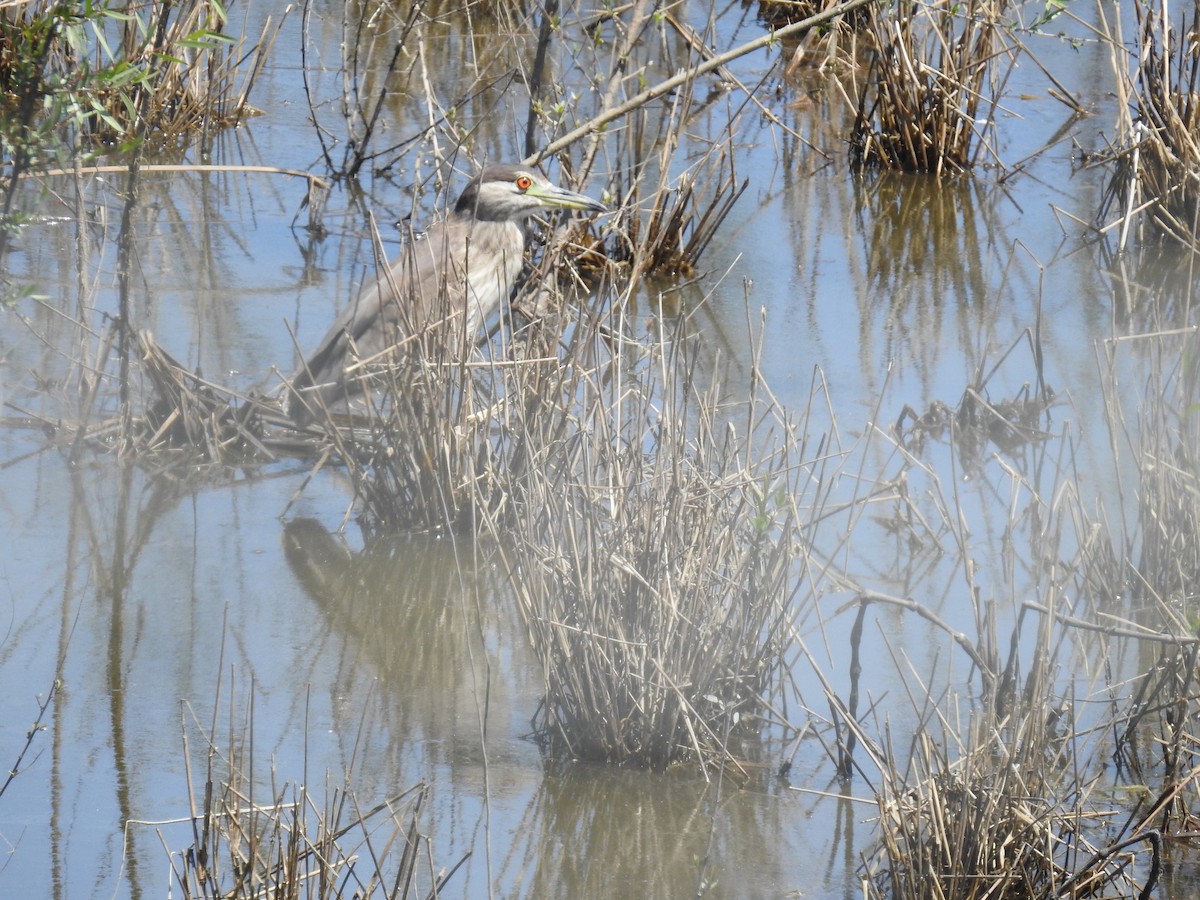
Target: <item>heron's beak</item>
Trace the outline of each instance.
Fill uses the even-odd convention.
[[[553,185],[542,186],[535,184],[526,192],[526,196],[536,197],[544,207],[561,208],[599,212],[609,211],[604,204],[586,195],[563,189]]]

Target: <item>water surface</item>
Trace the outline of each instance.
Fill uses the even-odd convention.
[[[0,803],[0,889],[7,896],[150,897],[170,892],[166,851],[187,846],[189,802],[182,733],[201,764],[199,735],[215,727],[217,743],[252,739],[258,783],[339,780],[348,769],[365,803],[425,780],[431,797],[423,827],[442,866],[470,852],[448,895],[521,897],[858,896],[856,869],[874,834],[871,784],[841,784],[820,741],[764,734],[748,784],[708,781],[689,767],[662,775],[545,759],[528,735],[543,683],[510,594],[486,550],[465,539],[402,536],[367,540],[356,530],[352,491],[332,467],[308,483],[306,462],[162,472],[92,453],[74,461],[52,428],[98,348],[87,333],[116,311],[116,235],[123,178],[94,175],[76,187],[59,178],[35,201],[48,218],[21,231],[8,273],[43,294],[6,311],[0,337],[0,388],[9,416],[45,416],[47,428],[0,428],[3,605],[0,609],[0,760],[14,761],[42,697],[62,678],[49,717]],[[1126,518],[1130,457],[1114,454],[1102,411],[1106,348],[1133,405],[1153,356],[1142,342],[1107,340],[1192,323],[1192,273],[1170,254],[1115,257],[1080,225],[1097,210],[1106,173],[1077,167],[1074,147],[1096,148],[1114,119],[1109,56],[1080,25],[1063,24],[1079,41],[1029,36],[1043,63],[1079,92],[1083,118],[1053,99],[1036,66],[1022,65],[1008,82],[996,153],[1011,165],[1058,141],[1005,181],[998,166],[961,178],[851,174],[845,165],[848,111],[825,75],[784,80],[779,45],[740,60],[732,68],[767,108],[736,119],[736,167],[750,185],[710,247],[695,285],[652,282],[637,299],[639,321],[682,316],[704,337],[704,365],[726,372],[728,396],[746,393],[761,332],[761,373],[783,405],[847,454],[833,496],[851,500],[898,473],[902,459],[883,435],[907,405],[920,413],[939,400],[953,406],[983,372],[993,399],[1014,398],[1037,374],[1029,336],[1036,334],[1045,378],[1059,397],[1045,424],[1049,439],[1005,452],[988,445],[971,458],[933,441],[910,485],[934,523],[922,541],[901,540],[886,524],[891,507],[845,515],[813,538],[830,565],[806,593],[804,651],[840,692],[847,688],[850,583],[918,598],[952,627],[975,632],[963,558],[1004,616],[1048,589],[1037,560],[1045,535],[1010,509],[1032,506],[1031,484],[1050,498],[1072,477],[1095,510]],[[470,163],[436,130],[330,197],[323,240],[297,226],[304,181],[244,172],[142,176],[133,318],[184,364],[245,391],[275,389],[374,265],[367,211],[394,252],[403,220],[426,221],[464,184]],[[528,92],[517,72],[533,50],[532,34],[464,41],[458,20],[425,31],[421,51],[394,80],[384,122],[397,147],[430,122],[425,87],[472,125],[470,153],[476,160],[521,157]],[[218,139],[212,161],[323,170],[299,77],[300,16],[292,15],[254,94],[265,115]],[[866,632],[864,690],[901,732],[915,714],[897,686],[897,671],[962,686],[970,673],[944,633],[893,609],[879,609]],[[309,36],[323,63],[310,72],[322,121],[337,122],[339,10],[317,6]],[[720,94],[695,116],[672,167],[682,172],[742,100],[735,91]],[[638,62],[647,81],[668,75],[682,51],[676,32],[655,29]],[[798,652],[796,726],[829,714],[819,685]],[[721,48],[761,33],[750,11],[721,9],[708,39]],[[598,89],[565,65],[556,87],[581,94]],[[614,173],[603,150],[585,186],[598,192]],[[956,535],[936,521],[943,500],[966,517]],[[674,13],[705,33],[708,11],[686,4]],[[494,86],[464,99],[467,77],[491,74]],[[1074,675],[1088,684],[1087,648]],[[1134,663],[1116,653],[1114,673]]]

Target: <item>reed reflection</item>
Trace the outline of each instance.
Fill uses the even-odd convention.
[[[1196,321],[1195,293],[1197,281],[1200,276],[1200,257],[1188,250],[1151,243],[1142,244],[1131,250],[1117,252],[1109,243],[1101,243],[1098,261],[1109,274],[1113,302],[1113,325],[1121,333],[1147,333],[1167,329],[1193,327]]]
[[[866,353],[869,344],[864,344],[864,358],[890,358],[901,364],[912,363],[927,379],[943,353],[957,350],[971,358],[992,306],[988,301],[999,287],[993,282],[1008,254],[1005,228],[994,205],[1004,197],[999,191],[988,194],[978,180],[900,176],[883,173],[854,179],[856,215],[865,283],[856,294],[864,340],[880,325],[885,346],[876,353]],[[957,348],[947,339],[957,334]]]
[[[499,883],[514,885],[510,897],[608,897],[675,898],[682,896],[729,897],[783,896],[800,886],[798,870],[810,868],[785,851],[791,838],[790,807],[753,791],[731,791],[682,771],[661,775],[606,766],[566,764],[548,771],[515,832],[517,840],[497,868]]]

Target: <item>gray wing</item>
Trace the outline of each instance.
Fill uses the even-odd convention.
[[[354,301],[340,312],[319,344],[291,380],[287,408],[296,426],[304,427],[322,406],[330,406],[352,394],[356,363],[385,353],[407,338],[431,326],[448,311],[461,307],[465,290],[464,249],[468,244],[469,223],[454,217],[431,226],[423,240],[409,240],[400,254],[375,280],[365,286]]]

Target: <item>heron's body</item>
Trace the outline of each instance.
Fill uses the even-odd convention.
[[[557,207],[602,210],[604,206],[585,196],[556,188],[535,172],[518,166],[502,165],[487,168],[468,185],[447,217],[431,226],[422,240],[409,240],[401,254],[340,313],[320,343],[290,382],[289,411],[296,425],[304,426],[319,409],[327,408],[354,393],[351,389],[362,376],[364,363],[385,362],[389,353],[420,352],[418,345],[434,337],[451,352],[472,346],[487,319],[509,298],[522,268],[525,245],[524,220],[540,209]]]

